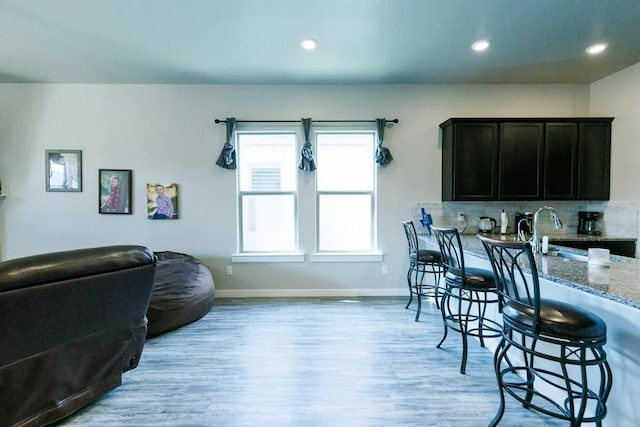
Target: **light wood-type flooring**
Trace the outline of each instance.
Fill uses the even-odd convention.
[[[420,322],[414,322],[415,298],[412,308],[405,310],[406,298],[218,299],[208,315],[196,322],[147,341],[138,369],[125,373],[122,386],[58,424],[66,426],[302,426],[367,426],[433,426],[472,427],[485,426],[493,417],[498,405],[498,394],[492,366],[492,354],[471,339],[466,376],[459,373],[461,346],[459,335],[450,333],[442,349],[435,348],[443,331],[440,313],[432,302],[424,302]],[[501,427],[566,426],[563,422],[526,410],[507,397],[507,409]]]

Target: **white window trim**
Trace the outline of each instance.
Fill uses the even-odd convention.
[[[231,259],[232,263],[297,263],[306,261],[304,253],[249,253],[237,253],[232,255]],[[309,255],[309,262],[382,262],[384,258],[384,253],[380,252],[364,253],[334,253],[325,252],[321,253],[314,253]]]
[[[317,179],[314,193],[315,199],[316,220],[315,227],[315,244],[316,252],[309,257],[312,262],[332,262],[336,261],[340,262],[357,261],[382,261],[382,256],[377,247],[378,243],[377,205],[378,201],[377,188],[378,172],[374,163],[373,190],[370,192],[366,191],[360,192],[356,191],[352,192],[340,191],[319,191],[317,187]],[[320,239],[318,223],[319,217],[319,199],[321,194],[371,194],[372,198],[371,215],[372,222],[371,237],[371,251],[336,252],[332,251],[323,251],[319,250],[319,245]],[[317,150],[317,135],[323,133],[327,134],[340,133],[373,133],[374,137],[374,149],[377,138],[377,132],[368,127],[352,126],[347,129],[330,126],[323,126],[320,130],[316,129],[313,133],[314,148]],[[373,152],[372,154],[372,162],[374,161]],[[356,259],[361,256],[363,259]]]
[[[314,253],[310,255],[310,261],[313,262],[382,262],[384,254],[381,252],[376,252],[366,253],[362,252],[344,253],[318,252],[320,253]]]
[[[377,237],[377,171],[375,169],[372,212],[373,216],[372,245],[374,249],[370,251],[347,252],[317,251],[318,237],[317,221],[315,225],[315,238],[316,252],[306,255],[302,251],[284,252],[238,252],[231,255],[231,263],[298,263],[307,261],[317,263],[367,262],[384,262],[384,253],[376,248],[378,243]],[[299,149],[303,139],[298,129],[293,129],[289,127],[276,126],[266,129],[263,124],[258,130],[251,126],[243,126],[242,130],[236,132],[235,139],[239,133],[296,133],[297,144]],[[333,126],[323,126],[321,131],[330,133],[337,132],[372,132],[369,127],[350,126],[346,129],[337,129]],[[296,237],[296,244],[299,245],[299,196],[300,189],[297,182],[295,193]],[[240,238],[241,220],[239,215],[237,235],[238,239],[238,249],[241,245]],[[318,193],[316,188],[314,192],[316,216],[318,207]],[[314,131],[312,144],[315,150],[316,144]],[[241,199],[239,191],[236,196],[239,204]]]
[[[252,191],[244,191],[240,190],[240,178],[237,170],[236,175],[236,190],[237,228],[236,233],[238,253],[232,255],[232,262],[299,262],[296,258],[292,261],[284,260],[282,252],[256,252],[244,251],[243,238],[242,233],[243,221],[242,196],[247,195],[292,195],[294,199],[295,237],[295,248],[299,249],[300,245],[299,238],[299,200],[299,185],[297,177],[295,190],[289,191],[276,192]],[[295,134],[295,149],[299,151],[300,131],[291,126],[283,127],[279,126],[273,129],[263,126],[258,129],[252,129],[252,126],[243,126],[242,130],[236,130],[234,137],[235,148],[239,148],[239,140],[241,134]],[[296,251],[292,254],[297,254],[300,252]],[[238,156],[241,150],[238,150]],[[269,258],[275,259],[270,261]]]
[[[300,262],[304,262],[305,255],[299,252],[293,253],[283,253],[272,252],[268,253],[237,253],[232,255],[231,261],[234,263],[279,263]]]

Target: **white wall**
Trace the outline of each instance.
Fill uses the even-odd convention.
[[[590,115],[606,115],[615,117],[612,128],[611,196],[611,201],[605,213],[605,217],[614,218],[629,230],[635,230],[635,237],[640,239],[640,170],[638,165],[640,126],[640,62],[592,84],[590,89]],[[640,257],[640,245],[636,245],[636,257]]]
[[[605,78],[592,84],[590,92],[590,115],[597,116],[603,115],[615,117],[612,127],[611,200],[640,200],[640,168],[638,168],[638,139],[640,135],[640,63]]]
[[[286,86],[108,85],[16,85],[0,84],[0,177],[6,200],[0,202],[0,259],[4,259],[57,250],[122,243],[144,244],[157,251],[172,250],[196,255],[212,270],[219,295],[367,295],[406,294],[406,245],[399,221],[409,215],[412,201],[440,201],[440,174],[439,123],[453,116],[584,116],[589,114],[589,85],[343,85]],[[385,131],[385,143],[396,159],[379,173],[379,242],[390,274],[382,275],[379,263],[233,264],[233,276],[225,276],[224,270],[236,248],[234,173],[214,165],[225,138],[225,126],[213,124],[214,119],[234,116],[238,119],[349,119],[398,118],[400,123]],[[83,149],[83,191],[79,193],[45,193],[44,149]],[[133,169],[133,215],[98,215],[97,177],[99,168]],[[180,219],[173,221],[147,220],[145,190],[147,182],[176,182],[179,186]],[[312,215],[306,214],[301,222],[301,234],[313,237]],[[301,185],[312,186],[312,180],[301,172]],[[617,116],[623,114],[605,110],[597,114]],[[624,190],[614,182],[614,195]],[[305,241],[302,246],[313,249],[313,242]]]

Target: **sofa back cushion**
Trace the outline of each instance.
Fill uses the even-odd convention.
[[[126,245],[119,245],[57,252],[31,256],[0,262],[0,292],[57,281],[72,279],[89,275],[115,271],[153,263],[155,259],[153,252],[144,246]]]

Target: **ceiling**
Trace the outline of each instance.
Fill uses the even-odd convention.
[[[218,0],[0,0],[0,83],[103,83],[170,84],[427,83],[591,83],[640,61],[640,0]],[[598,56],[588,56],[584,49],[595,42],[606,42],[610,47]],[[470,44],[483,37],[492,41],[491,47],[483,53],[471,51]],[[314,51],[305,51],[299,46],[304,37],[316,38],[318,45]]]

